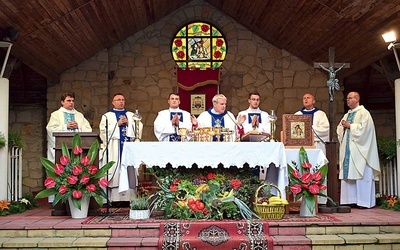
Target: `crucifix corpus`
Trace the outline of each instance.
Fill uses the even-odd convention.
[[[348,68],[350,67],[350,63],[334,63],[334,58],[335,48],[330,46],[329,51],[329,63],[314,62],[314,67],[317,68],[321,68],[328,72],[329,72],[329,78],[327,81],[327,85],[329,89],[330,102],[333,102],[334,96],[334,89],[339,90],[340,88],[338,79],[336,79],[336,73],[343,68]]]

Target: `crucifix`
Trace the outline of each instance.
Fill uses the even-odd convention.
[[[333,111],[334,89],[339,90],[340,88],[338,79],[336,79],[336,73],[343,68],[348,68],[350,67],[350,63],[334,63],[334,58],[335,48],[330,46],[329,51],[329,63],[315,62],[314,63],[314,67],[317,68],[321,68],[328,72],[329,72],[329,79],[327,80],[327,84],[329,92],[330,101],[329,110],[330,134],[330,138],[329,136],[330,141],[332,141],[332,132],[333,112]]]
[[[325,142],[326,152],[326,156],[329,162],[328,168],[327,193],[328,196],[331,197],[336,204],[331,203],[328,199],[327,206],[330,207],[336,207],[339,203],[339,196],[337,191],[339,188],[338,184],[337,163],[337,158],[336,143],[332,139],[333,129],[334,111],[333,113],[334,90],[340,90],[339,81],[336,77],[336,73],[343,68],[349,68],[351,63],[335,63],[334,58],[335,48],[330,46],[329,51],[329,63],[314,62],[314,68],[321,68],[329,73],[329,78],[327,81],[327,85],[328,87],[330,100],[329,105],[329,142]]]

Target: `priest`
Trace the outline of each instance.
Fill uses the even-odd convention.
[[[197,119],[198,127],[201,128],[208,127],[212,128],[218,126],[229,130],[233,132],[232,137],[233,135],[232,141],[236,140],[237,134],[237,124],[235,118],[231,112],[226,110],[227,98],[222,94],[217,94],[212,98],[213,107],[203,112],[199,115]],[[213,141],[217,141],[217,136],[213,136]]]

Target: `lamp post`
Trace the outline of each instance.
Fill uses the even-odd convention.
[[[395,80],[394,88],[395,90],[395,107],[396,127],[396,144],[400,139],[400,99],[400,78],[399,78]],[[396,42],[396,35],[394,31],[392,31],[382,35],[382,36],[385,41],[385,42],[390,43],[388,47],[388,50],[393,50],[398,68],[400,73],[400,64],[398,55],[395,47],[399,48],[400,44]],[[397,187],[397,191],[396,195],[399,195],[400,189],[400,182],[399,184],[400,176],[400,148],[398,145],[397,148],[397,181],[398,185]]]

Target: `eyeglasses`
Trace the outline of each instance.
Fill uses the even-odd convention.
[[[260,99],[252,98],[249,100],[256,101],[260,101]]]
[[[125,101],[125,99],[115,99],[117,100],[112,100],[115,101]]]

